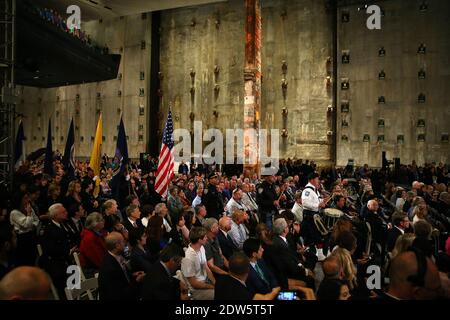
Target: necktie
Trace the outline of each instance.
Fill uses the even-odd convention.
[[[249,195],[249,197],[252,203],[253,203],[253,206],[256,210],[258,207],[258,206],[254,198],[253,199],[253,195]]]
[[[242,244],[245,240],[245,232],[242,227],[242,224],[238,226],[239,236],[240,234],[240,239],[242,242]]]
[[[62,224],[62,226],[65,232],[66,230],[66,233],[75,233],[75,232],[70,224],[66,223],[68,224]]]
[[[65,223],[61,223],[60,225],[62,230],[67,234],[67,230],[65,225],[63,224]]]
[[[264,275],[264,274],[258,264],[257,262],[255,265],[255,269],[261,279],[268,285],[269,285],[268,281],[267,280]]]
[[[137,228],[137,226],[136,222],[133,222],[133,227],[136,228]]]
[[[124,258],[120,257],[119,259],[120,261],[119,263],[121,267],[128,282],[130,282],[130,280],[126,266],[126,262]]]

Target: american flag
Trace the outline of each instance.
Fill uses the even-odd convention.
[[[162,145],[160,153],[155,183],[155,189],[162,197],[166,197],[169,183],[173,177],[174,173],[174,158],[173,149],[174,145],[173,134],[173,124],[171,110],[169,111],[167,119],[163,134],[163,138]]]

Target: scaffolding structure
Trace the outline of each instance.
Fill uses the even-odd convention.
[[[15,24],[16,0],[0,0],[0,90],[1,88],[0,97],[0,185],[7,185],[10,190],[12,183],[14,168],[14,155],[15,115],[15,105],[18,104],[14,78],[15,48]]]

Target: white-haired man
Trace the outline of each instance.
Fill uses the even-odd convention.
[[[383,254],[386,240],[387,236],[387,223],[383,219],[378,210],[379,206],[377,199],[373,199],[368,201],[367,206],[367,210],[365,218],[366,222],[370,224],[373,243],[378,251],[379,254]]]
[[[66,209],[61,203],[56,203],[49,207],[49,215],[51,222],[45,227],[41,241],[42,245],[43,254],[39,262],[40,266],[45,270],[46,270],[52,279],[60,297],[63,298],[65,295],[64,291],[67,276],[66,272],[69,262],[70,256],[77,247],[70,247],[70,235],[67,231],[65,224],[68,216]]]
[[[172,229],[170,217],[168,208],[167,207],[164,203],[158,203],[155,207],[154,212],[155,210],[155,215],[159,216],[163,218],[163,222],[164,228],[165,228],[167,233],[170,233],[171,229]]]
[[[314,287],[314,280],[312,271],[306,268],[303,264],[303,262],[297,252],[294,251],[289,245],[287,238],[289,231],[289,226],[284,218],[279,218],[274,221],[272,232],[273,230],[273,246],[269,251],[267,257],[269,262],[273,267],[278,280],[281,286],[285,288],[289,287],[288,279],[293,279],[305,281],[307,285],[312,288]]]

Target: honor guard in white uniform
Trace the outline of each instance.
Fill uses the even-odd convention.
[[[305,187],[302,193],[303,217],[302,228],[306,245],[314,245],[322,241],[321,235],[316,226],[314,222],[314,215],[319,214],[319,210],[325,206],[325,203],[322,199],[320,193],[318,189],[320,183],[319,180],[319,175],[316,173],[311,173],[308,177],[309,182]]]
[[[320,208],[319,207],[322,200],[321,196],[319,192],[315,186],[310,182],[305,186],[305,188],[302,193],[302,202],[304,210],[308,210],[314,212],[314,213],[318,213]]]

